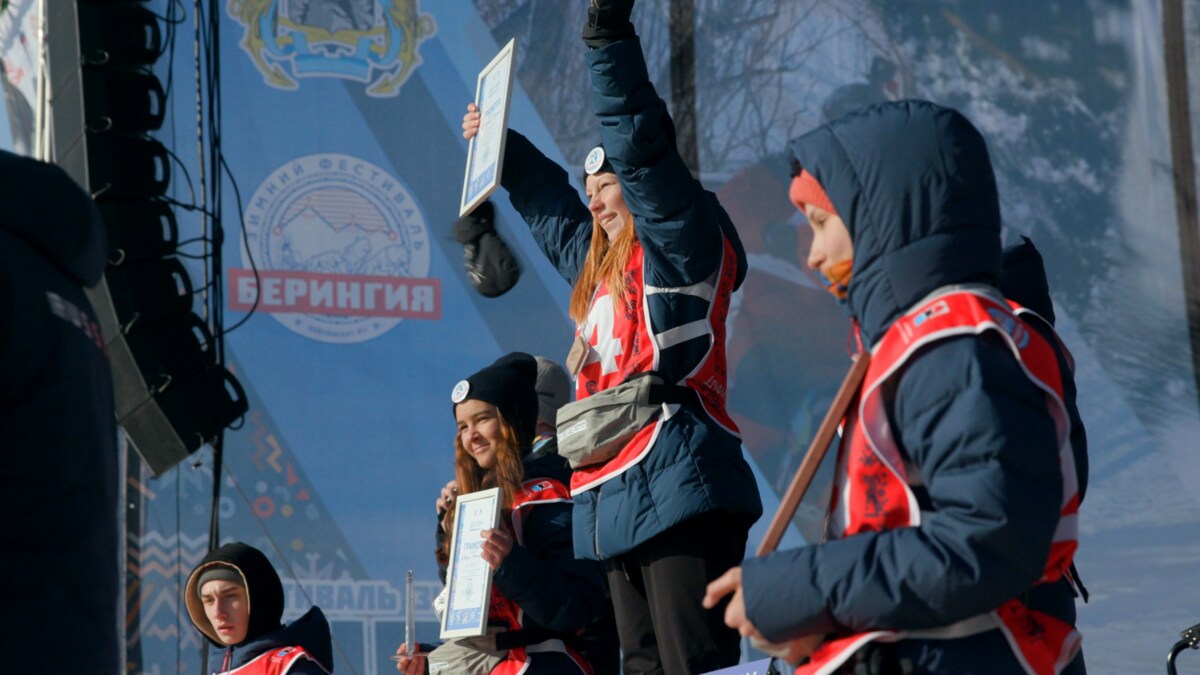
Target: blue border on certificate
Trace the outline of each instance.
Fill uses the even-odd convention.
[[[478,534],[479,530],[497,527],[500,507],[500,491],[498,487],[458,496],[455,506],[455,515],[447,577],[447,600],[440,633],[442,639],[471,636],[480,636],[486,633],[491,591],[492,570],[481,557],[482,538]],[[465,603],[463,584],[473,584],[465,593]],[[463,575],[472,575],[464,580]],[[470,525],[470,531],[463,530]]]
[[[503,160],[514,72],[515,38],[508,42],[478,76],[475,103],[479,110],[481,123],[478,133],[471,140],[469,144],[459,216],[465,216],[499,187]]]

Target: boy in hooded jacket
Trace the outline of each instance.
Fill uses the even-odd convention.
[[[285,626],[280,622],[284,609],[284,591],[279,577],[262,551],[243,543],[235,542],[220,547],[208,553],[190,574],[184,591],[186,607],[191,621],[212,644],[226,648],[218,674],[235,672],[239,675],[327,675],[333,672],[332,644],[329,625],[322,611],[316,605],[294,622]]]
[[[1000,212],[995,180],[983,137],[961,114],[926,101],[879,104],[827,124],[791,142],[795,173],[791,199],[807,216],[815,236],[807,264],[824,272],[832,292],[847,303],[862,348],[872,355],[863,385],[843,427],[827,541],[746,561],[709,586],[706,605],[732,592],[725,620],[741,632],[768,642],[807,646],[812,656],[797,673],[1083,673],[1069,584],[1064,582],[1075,550],[1078,486],[1058,360],[1052,345],[1017,316],[996,288],[1000,273]]]

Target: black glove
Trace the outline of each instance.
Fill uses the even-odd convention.
[[[617,41],[637,37],[633,25],[630,21],[634,0],[589,0],[588,11],[588,20],[582,32],[583,41],[589,48],[600,48]]]
[[[516,284],[521,274],[519,262],[496,232],[494,225],[494,207],[490,201],[485,201],[464,217],[456,221],[452,229],[452,235],[457,242],[464,245],[464,263],[469,280],[479,293],[486,297],[493,298],[504,294]]]

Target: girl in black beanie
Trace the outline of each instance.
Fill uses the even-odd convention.
[[[437,556],[444,582],[456,496],[494,487],[501,488],[502,525],[483,532],[482,557],[493,570],[493,590],[488,616],[489,632],[481,638],[458,638],[414,658],[398,650],[398,671],[412,675],[428,672],[427,660],[450,672],[485,673],[616,673],[617,647],[602,569],[597,562],[573,559],[571,539],[571,498],[566,486],[570,473],[563,459],[556,454],[530,455],[538,413],[536,360],[526,353],[512,353],[458,383],[450,394],[458,430],[454,440],[456,479],[444,488],[438,502],[439,523]],[[594,621],[608,615],[608,623]]]

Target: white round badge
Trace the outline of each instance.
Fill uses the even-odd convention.
[[[469,382],[466,380],[462,380],[456,384],[452,391],[451,397],[453,403],[457,404],[460,403],[466,399],[469,392],[470,386]]]
[[[588,175],[593,175],[598,172],[604,163],[606,157],[603,147],[597,146],[590,151],[586,158],[584,167],[585,171]]]

